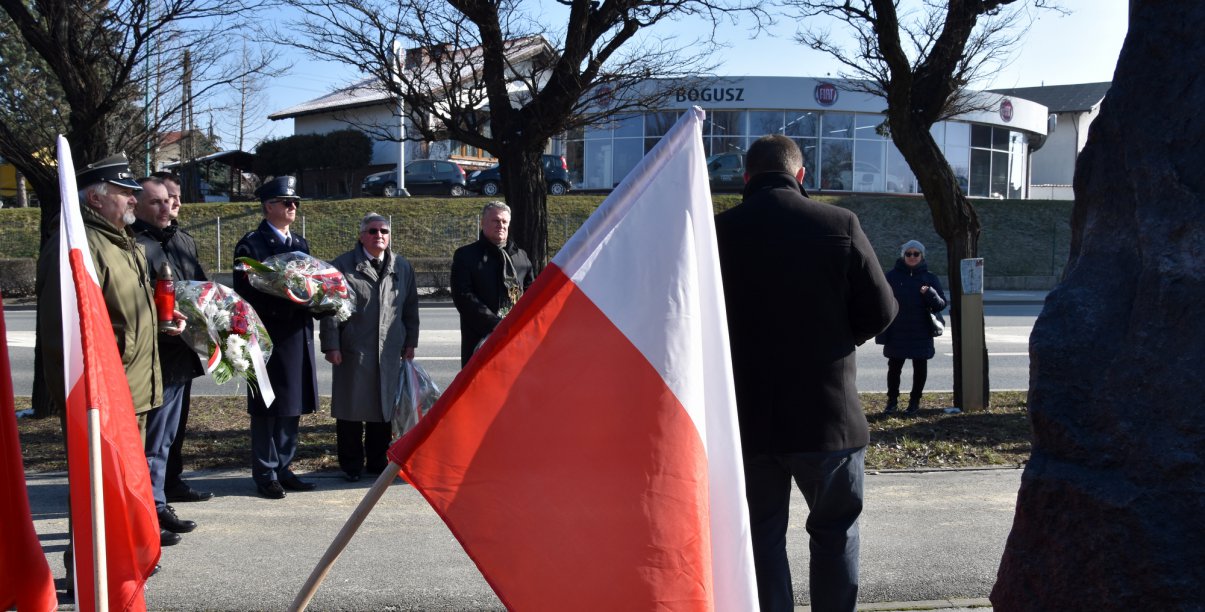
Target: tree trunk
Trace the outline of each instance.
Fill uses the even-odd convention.
[[[1111,86],[1075,168],[1072,251],[1063,281],[1051,292],[1032,332],[1029,408],[1034,450],[1022,476],[1014,521],[990,600],[998,610],[1201,610],[1205,572],[1205,375],[1205,175],[1198,170],[1205,164],[1205,81],[1198,74],[1205,57],[1199,34],[1205,27],[1205,3],[1133,0],[1128,31]]]
[[[517,147],[499,157],[505,161],[500,167],[503,193],[513,212],[509,238],[526,251],[537,272],[542,271],[549,259],[547,235],[547,194],[541,159],[542,149],[526,150]]]
[[[944,240],[947,253],[947,270],[949,282],[950,316],[949,330],[953,348],[954,406],[965,406],[962,360],[963,315],[961,305],[963,289],[960,271],[962,259],[977,257],[981,224],[975,210],[959,188],[956,177],[930,132],[930,125],[908,113],[905,107],[898,112],[889,111],[889,120],[894,142],[911,168],[932,169],[928,172],[916,172],[917,180],[929,206],[935,230]],[[981,344],[984,348],[982,406],[988,406],[990,401],[989,371],[985,338],[981,338]]]

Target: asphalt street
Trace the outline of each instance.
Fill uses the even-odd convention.
[[[174,505],[179,515],[200,525],[177,546],[163,548],[162,571],[148,581],[147,602],[151,610],[282,610],[289,605],[331,541],[369,488],[371,482],[348,483],[333,474],[314,475],[317,491],[290,494],[283,501],[259,498],[243,470],[186,474],[193,486],[217,492],[212,501]],[[873,609],[959,608],[986,604],[1011,524],[1021,471],[1014,469],[870,473],[866,480],[866,505],[862,520],[861,601]],[[503,607],[464,551],[420,495],[399,479],[385,494],[332,569],[311,603],[311,610],[497,610]],[[66,543],[66,486],[64,474],[28,475],[31,504],[38,533],[62,591],[64,572],[61,560]],[[796,490],[793,497],[788,542],[797,603],[808,603],[806,504]],[[584,607],[565,601],[565,611]]]
[[[988,346],[992,390],[1027,390],[1029,372],[1028,339],[1046,292],[1000,292],[985,294],[985,334]],[[416,357],[441,388],[445,388],[460,370],[459,351],[460,334],[457,313],[448,302],[424,302],[420,312],[420,339]],[[27,307],[23,309],[11,309],[6,312],[7,337],[12,365],[14,392],[18,395],[29,395],[32,388],[35,333],[35,312]],[[871,341],[858,348],[858,388],[863,391],[882,392],[886,391],[886,361],[882,356],[882,348]],[[929,365],[928,391],[948,391],[952,389],[952,346],[948,334],[936,340],[936,355]],[[244,395],[246,387],[235,380],[219,386],[206,376],[194,380],[193,395]],[[331,368],[319,357],[319,393],[330,394]],[[910,365],[903,374],[910,381]]]

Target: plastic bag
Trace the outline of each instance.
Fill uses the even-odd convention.
[[[404,360],[400,372],[400,381],[391,416],[385,415],[392,423],[395,436],[403,435],[415,426],[419,420],[428,413],[442,392],[421,365],[413,360]]]

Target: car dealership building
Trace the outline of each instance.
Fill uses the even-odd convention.
[[[804,153],[806,169],[805,186],[809,191],[918,194],[917,181],[885,130],[885,101],[838,79],[795,77],[716,77],[676,81],[649,81],[648,86],[673,90],[663,108],[650,112],[619,116],[608,125],[568,133],[550,143],[546,152],[565,156],[575,189],[608,190],[616,186],[687,108],[698,105],[708,113],[703,138],[711,163],[709,169],[713,184],[739,190],[741,183],[740,157],[752,140],[765,134],[780,133],[795,139]],[[974,198],[1030,198],[1031,155],[1047,140],[1048,107],[1020,97],[976,91],[978,110],[938,123],[931,130],[966,193]],[[396,104],[384,93],[365,82],[270,115],[272,119],[294,119],[294,133],[317,133],[379,123],[385,131],[397,134]],[[447,159],[470,170],[494,163],[488,153],[453,141],[405,144],[405,159]],[[396,142],[377,141],[371,166],[364,174],[396,166],[401,149]]]
[[[916,180],[885,130],[884,99],[858,91],[839,80],[797,77],[726,77],[675,88],[664,110],[620,117],[612,125],[569,133],[562,144],[577,189],[609,189],[618,184],[686,108],[697,105],[708,113],[703,136],[714,186],[718,177],[739,188],[739,169],[724,166],[740,157],[722,153],[743,153],[751,141],[765,134],[781,133],[795,139],[805,156],[805,186],[809,191],[844,192],[918,193]],[[1028,100],[980,91],[979,107],[989,109],[958,116],[935,125],[931,131],[965,190],[971,197],[1027,198],[1030,152],[1040,147],[1046,137],[1048,121],[1047,107]]]

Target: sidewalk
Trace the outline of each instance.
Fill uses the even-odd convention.
[[[150,610],[285,610],[316,563],[372,483],[346,483],[335,471],[311,475],[319,489],[274,501],[257,497],[246,471],[221,471],[190,474],[192,486],[216,492],[217,497],[209,502],[174,504],[179,515],[200,525],[177,546],[163,548],[162,571],[148,581],[147,602]],[[866,480],[866,506],[862,521],[861,610],[984,610],[1011,523],[1021,471],[1016,468],[925,472],[870,472]],[[386,493],[332,569],[309,608],[313,610],[501,610],[501,604],[466,554],[422,497],[399,479]],[[66,545],[65,474],[27,474],[35,525],[63,594],[62,552]],[[795,491],[788,542],[798,601],[808,601],[807,575],[806,504]]]

